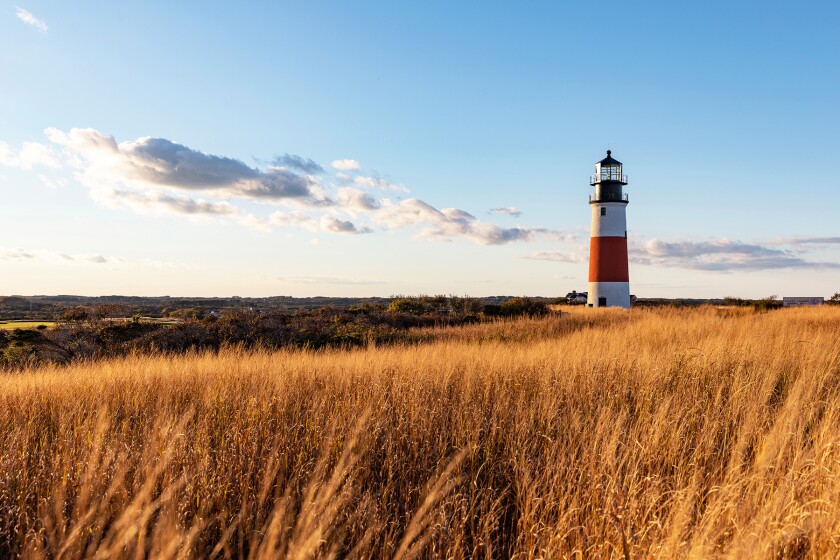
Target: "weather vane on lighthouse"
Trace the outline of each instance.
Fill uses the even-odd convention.
[[[622,172],[622,164],[613,158],[609,149],[606,157],[595,164],[595,174],[589,183],[596,188],[589,201],[592,211],[589,276],[587,304],[590,307],[617,307],[630,308],[630,298],[627,241],[626,206],[629,201],[627,195],[623,193],[623,186],[627,184],[627,177]]]

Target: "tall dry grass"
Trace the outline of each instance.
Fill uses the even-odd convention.
[[[710,308],[698,310],[585,311],[553,317],[415,333],[417,344],[350,351],[250,353],[234,349],[216,355],[137,357],[88,365],[37,369],[0,378],[0,555],[36,558],[128,557],[453,558],[832,558],[840,554],[840,309],[800,309],[730,316]]]

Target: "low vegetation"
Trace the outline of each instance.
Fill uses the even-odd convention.
[[[238,309],[171,320],[144,318],[138,315],[128,318],[117,317],[118,306],[74,307],[65,312],[60,323],[47,330],[39,326],[33,328],[13,327],[10,332],[0,332],[0,368],[13,369],[47,363],[67,364],[76,361],[110,358],[139,353],[162,353],[173,354],[206,350],[216,351],[227,346],[237,345],[248,348],[319,348],[335,346],[345,347],[410,341],[415,337],[409,330],[419,327],[453,326],[520,316],[540,316],[549,313],[546,303],[530,298],[509,298],[500,305],[484,303],[478,299],[449,296],[422,296],[418,297],[397,297],[387,306],[378,304],[349,307],[328,307],[299,311]]]
[[[735,313],[714,308],[617,311],[579,308],[567,313],[413,330],[413,342],[315,350],[232,347],[177,356],[142,354],[65,366],[47,364],[0,376],[0,557],[53,558],[123,557],[268,558],[833,558],[840,551],[840,308],[824,308]]]

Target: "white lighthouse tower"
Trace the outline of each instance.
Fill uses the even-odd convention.
[[[589,277],[587,303],[588,307],[617,307],[630,308],[629,274],[628,267],[626,208],[629,201],[627,195],[623,193],[623,186],[627,184],[627,178],[622,172],[622,164],[613,158],[609,149],[606,158],[595,164],[595,175],[590,179],[590,184],[595,187],[595,193],[589,196],[592,212]]]

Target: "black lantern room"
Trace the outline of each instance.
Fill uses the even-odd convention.
[[[617,182],[623,185],[627,185],[627,178],[622,173],[622,163],[615,159],[611,155],[611,150],[607,150],[607,157],[598,162],[595,166],[596,172],[595,176],[591,179],[591,185],[595,185],[602,182]]]
[[[620,202],[627,203],[627,196],[623,194],[623,186],[627,184],[627,176],[623,174],[622,163],[615,159],[611,155],[611,150],[607,150],[607,157],[603,159],[595,164],[595,174],[590,180],[590,185],[595,186],[595,194],[589,198],[591,203],[600,202]]]

